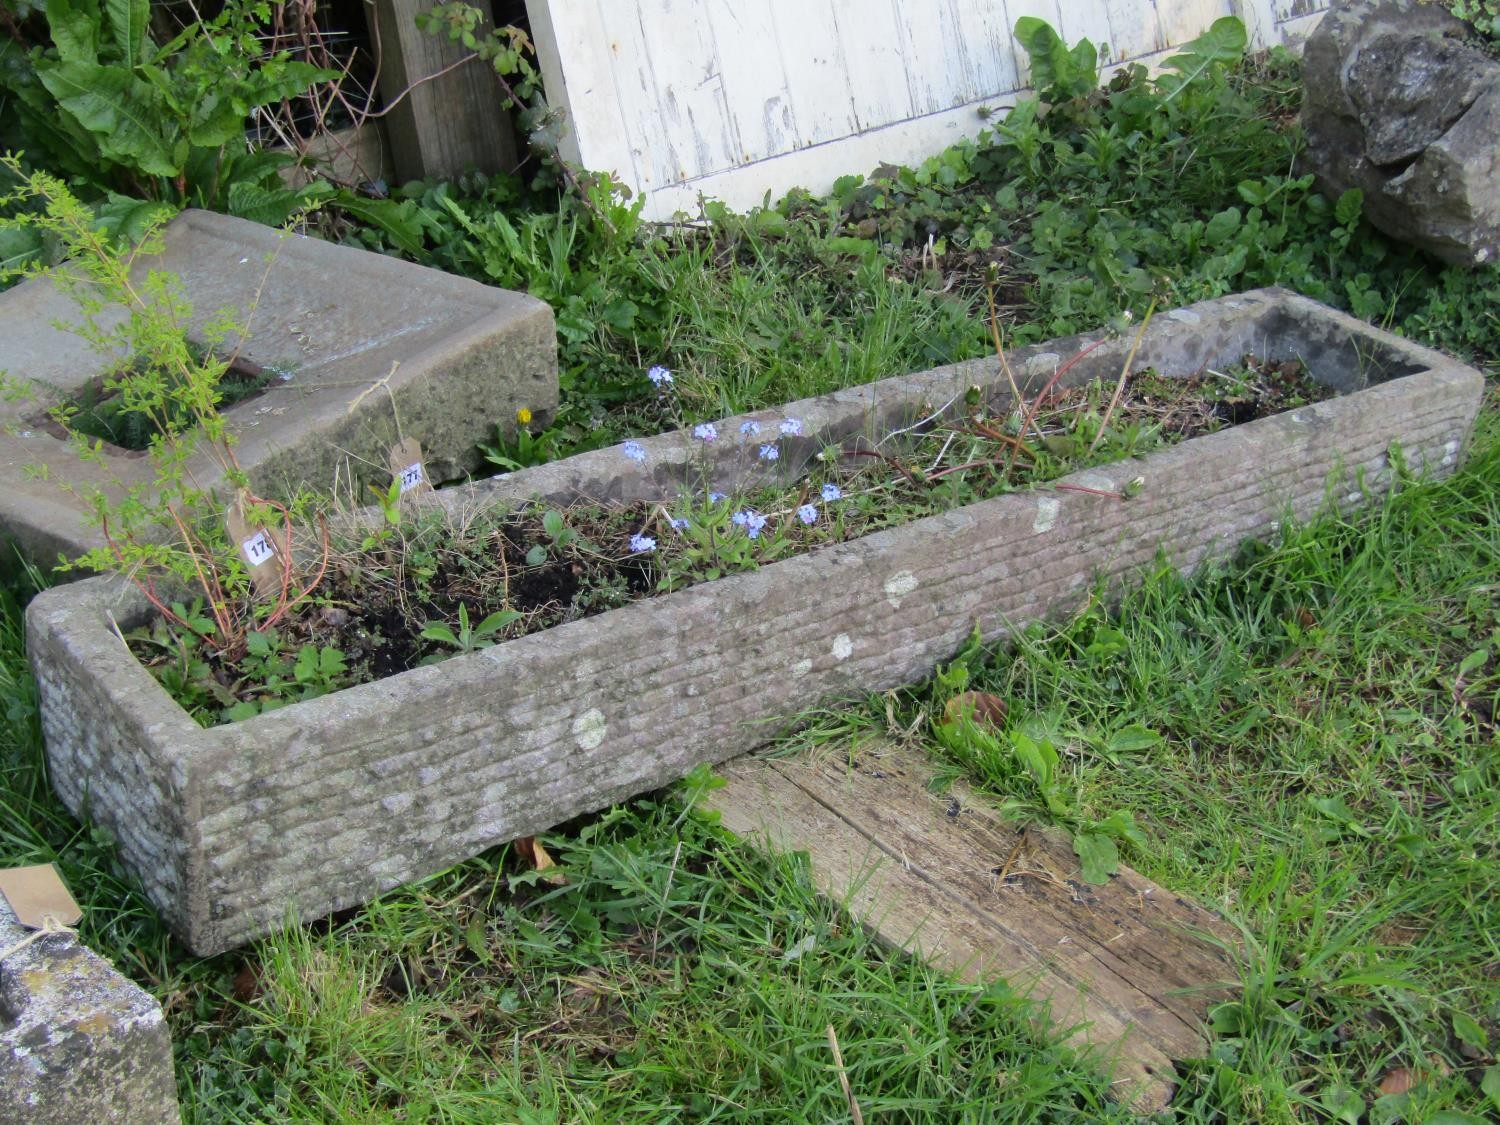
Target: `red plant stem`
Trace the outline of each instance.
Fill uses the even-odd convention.
[[[1038,394],[1028,409],[1020,428],[1020,433],[1025,434],[1030,427],[1041,407],[1043,401],[1059,380],[1083,358],[1104,344],[1107,337],[1103,337],[1078,352],[1064,363],[1060,365]],[[1014,460],[1014,451],[1007,462],[1006,471],[1009,472]]]
[[[1075,492],[1123,500],[1127,498],[1125,493],[1091,488],[1085,486],[1069,484],[1055,484],[1054,489],[1058,491]]]
[[[881,460],[903,474],[911,484],[915,486],[923,483],[908,467],[895,458],[876,450],[842,450],[842,456],[861,456],[877,458]]]

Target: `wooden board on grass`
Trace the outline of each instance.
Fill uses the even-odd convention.
[[[722,768],[728,784],[707,799],[731,831],[783,851],[807,851],[816,884],[882,939],[962,978],[977,981],[1002,980],[1036,1001],[1043,1029],[1091,1052],[1112,1080],[1118,1099],[1145,1113],[1160,1109],[1170,1101],[1175,1075],[1173,1060],[1199,1056],[1207,1048],[1201,1025],[1210,1006],[1233,996],[1232,931],[1221,919],[1124,867],[1103,886],[1086,885],[1065,834],[1007,823],[961,782],[939,794],[929,788],[934,772],[922,752],[880,741],[839,757],[822,750],[784,759],[741,758]]]

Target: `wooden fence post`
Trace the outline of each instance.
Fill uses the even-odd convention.
[[[409,92],[385,118],[397,180],[401,182],[427,177],[449,178],[472,168],[482,172],[511,171],[517,163],[515,137],[508,117],[501,107],[503,95],[497,78],[488,64],[479,60],[462,64],[438,78],[422,81],[470,54],[461,45],[420,31],[415,24],[415,14],[431,5],[431,0],[374,0],[370,18],[372,37],[379,37],[379,90],[387,105],[409,88]],[[493,26],[490,0],[469,0],[485,14],[485,29]]]

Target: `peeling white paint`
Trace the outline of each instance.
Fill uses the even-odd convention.
[[[910,571],[900,571],[890,577],[884,584],[884,590],[888,603],[894,608],[899,609],[902,599],[917,589],[918,581]]]
[[[575,718],[572,727],[572,732],[575,740],[581,749],[592,750],[600,746],[606,737],[607,725],[603,712],[597,708],[592,708]]]
[[[834,640],[831,651],[833,656],[840,661],[846,660],[852,655],[853,645],[850,637],[846,634],[839,634]]]
[[[1033,531],[1037,533],[1044,533],[1048,531],[1055,525],[1060,509],[1060,501],[1052,497],[1039,497],[1037,501],[1037,512],[1033,522]]]

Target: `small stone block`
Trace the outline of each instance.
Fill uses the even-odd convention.
[[[30,942],[0,959],[0,1124],[69,1125],[99,1122],[127,1122],[131,1125],[163,1125],[180,1122],[168,1029],[158,1002],[67,932],[41,934],[22,926],[7,903],[0,898],[0,953],[31,937]]]

